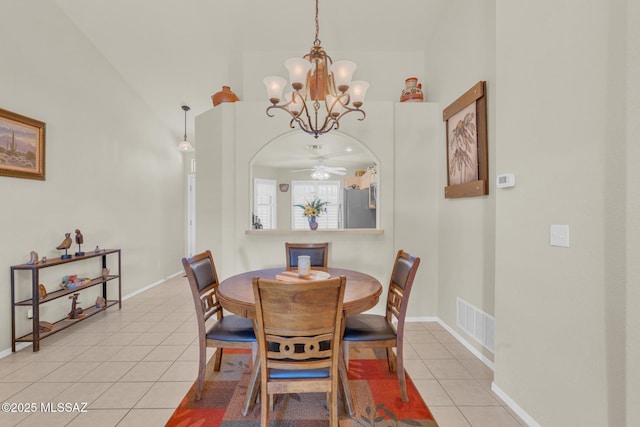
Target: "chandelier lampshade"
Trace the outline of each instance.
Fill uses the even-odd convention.
[[[279,109],[288,112],[291,118],[290,128],[295,128],[297,124],[300,129],[316,138],[321,135],[339,127],[339,121],[345,115],[352,112],[360,113],[358,120],[364,120],[366,113],[361,109],[369,83],[361,81],[351,81],[357,65],[351,61],[343,60],[334,62],[322,47],[319,39],[318,0],[316,0],[315,18],[316,28],[315,39],[310,52],[301,58],[291,58],[284,62],[289,74],[289,82],[278,76],[269,76],[264,79],[269,101],[272,105],[267,108],[266,112],[269,117],[274,117],[270,110]],[[282,97],[285,87],[293,89]]]

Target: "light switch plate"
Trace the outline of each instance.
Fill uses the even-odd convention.
[[[568,247],[570,246],[569,231],[569,225],[550,225],[550,246]]]

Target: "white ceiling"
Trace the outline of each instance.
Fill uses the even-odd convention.
[[[314,17],[315,2],[311,0],[54,0],[59,7],[112,65],[127,83],[176,135],[176,141],[184,134],[184,114],[180,105],[189,105],[188,134],[192,138],[193,118],[212,107],[210,96],[227,83],[228,64],[244,52],[299,50],[302,56],[312,45],[315,30]],[[320,38],[323,46],[329,50],[373,52],[423,50],[426,38],[446,5],[446,0],[319,0]]]

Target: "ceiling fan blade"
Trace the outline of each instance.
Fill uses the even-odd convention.
[[[313,169],[306,169],[292,170],[291,173],[304,172],[311,171],[315,170],[315,168]]]
[[[324,169],[330,173],[338,175],[345,175],[346,173],[346,168],[342,167],[328,167],[328,166]]]

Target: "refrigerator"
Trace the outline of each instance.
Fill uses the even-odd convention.
[[[369,190],[351,189],[348,188],[343,191],[344,226],[344,228],[376,228],[376,209],[371,209],[369,206]]]

